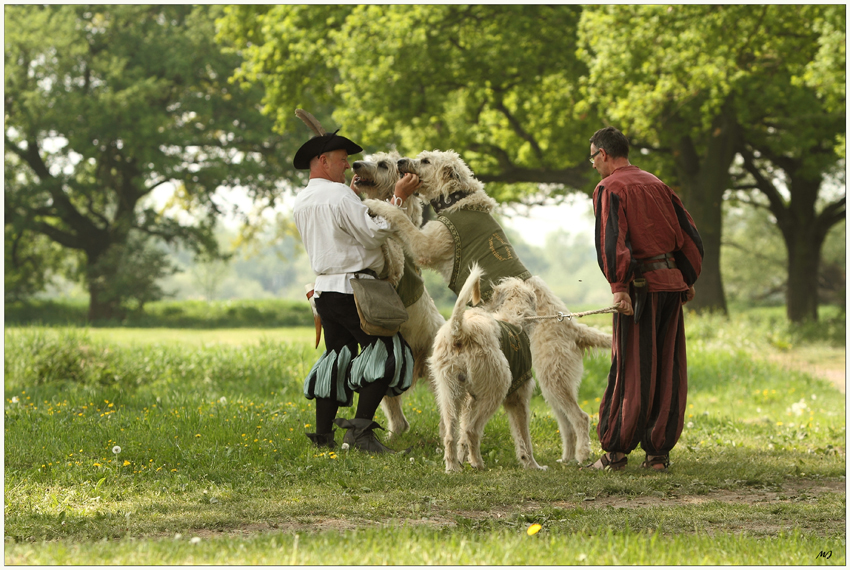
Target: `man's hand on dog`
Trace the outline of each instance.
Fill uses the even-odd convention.
[[[409,173],[405,173],[400,180],[396,183],[394,191],[394,196],[400,198],[403,202],[416,191],[420,184],[419,177],[415,174]]]

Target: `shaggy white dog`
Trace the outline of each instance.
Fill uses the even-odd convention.
[[[533,287],[518,278],[507,278],[494,287],[491,305],[496,308],[494,313],[478,308],[466,309],[467,302],[480,302],[480,281],[483,271],[476,265],[472,269],[459,295],[450,318],[437,334],[432,355],[429,360],[436,389],[440,414],[446,472],[460,471],[467,458],[474,468],[485,469],[480,449],[485,425],[502,403],[507,413],[518,459],[524,468],[543,469],[533,457],[529,426],[531,413],[529,404],[535,385],[529,369],[519,369],[518,387],[515,383],[502,343],[503,329],[499,321],[520,327],[519,335],[515,329],[508,334],[508,352],[521,352],[520,344],[529,340],[522,332],[525,318],[536,315],[536,298]]]
[[[575,460],[582,464],[590,455],[590,418],[578,405],[577,400],[583,369],[582,355],[585,349],[611,346],[611,335],[571,320],[544,319],[530,334],[535,373],[542,393],[556,417],[562,441],[562,462]],[[454,151],[424,151],[415,159],[403,158],[398,162],[399,171],[416,173],[420,179],[419,196],[432,204],[439,213],[450,214],[464,209],[490,213],[498,203],[485,193],[484,186]],[[390,223],[406,250],[420,266],[437,270],[449,284],[456,269],[455,241],[447,225],[437,220],[428,222],[420,229],[388,203],[366,199],[366,204],[373,213],[384,216]],[[535,276],[526,281],[534,288],[537,299],[537,311],[540,316],[568,313],[568,309],[540,278]],[[491,271],[487,277],[496,281],[507,275],[496,275]],[[508,244],[503,244],[515,255]]]
[[[409,318],[401,327],[400,332],[411,348],[415,362],[413,374],[414,383],[420,378],[430,378],[427,368],[427,359],[430,355],[436,333],[445,321],[425,288],[417,301],[407,307]],[[352,166],[354,172],[353,185],[362,196],[376,200],[386,200],[393,195],[394,187],[400,176],[396,163],[401,156],[397,153],[376,153],[365,160],[355,161]],[[386,242],[384,251],[389,281],[396,286],[406,271],[420,272],[410,259],[406,265],[402,246],[392,237]],[[395,397],[385,396],[381,404],[388,421],[388,433],[399,434],[409,430],[409,424],[401,406],[403,394]],[[393,207],[396,212],[405,214],[412,224],[418,227],[422,225],[422,201],[412,195],[406,202],[404,211]]]

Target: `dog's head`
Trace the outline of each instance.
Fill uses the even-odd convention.
[[[525,319],[535,316],[537,312],[537,301],[535,291],[532,285],[523,279],[511,277],[503,279],[492,287],[492,295],[488,304],[497,319],[529,329],[536,321]]]
[[[370,156],[368,160],[358,160],[351,165],[354,173],[353,183],[358,192],[368,198],[383,200],[390,198],[393,194],[395,185],[401,176],[398,167],[399,153],[394,151],[389,153],[377,153]]]
[[[473,173],[457,153],[451,150],[447,151],[422,151],[416,159],[402,158],[398,161],[398,169],[401,174],[409,172],[417,175],[420,179],[419,194],[425,201],[434,201],[441,197],[445,199],[455,192],[470,194],[483,189],[483,184],[474,177]]]

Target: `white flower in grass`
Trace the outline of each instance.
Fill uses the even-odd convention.
[[[113,455],[114,454],[118,455],[121,451],[121,447],[117,445],[112,448]]]
[[[410,457],[410,463],[414,463],[415,462],[415,458],[414,457]]]
[[[349,444],[347,443],[343,443],[341,447],[341,450],[345,450],[344,451],[349,449]]]
[[[196,536],[192,538],[191,538],[189,542],[192,544],[198,544],[201,542],[201,538]]]
[[[222,404],[226,404],[227,402],[227,401],[226,397],[222,396],[219,400],[219,403]]]
[[[182,538],[182,534],[180,533],[176,533],[174,537],[174,540],[181,540]]]
[[[693,428],[694,427],[694,423],[689,421],[687,424],[688,429],[689,428]]]
[[[17,396],[13,396],[11,399],[11,403],[15,404],[19,403],[19,400]]]
[[[442,449],[439,447],[438,446],[435,450],[435,453],[438,454],[438,455],[442,453]]]
[[[800,401],[793,404],[791,406],[787,411],[797,416],[801,416],[804,412],[807,407],[807,405],[804,399],[801,399]]]

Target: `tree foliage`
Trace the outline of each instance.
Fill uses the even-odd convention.
[[[180,242],[198,251],[216,252],[211,231],[221,210],[214,196],[220,186],[242,187],[253,199],[271,201],[280,190],[275,171],[280,137],[273,136],[270,120],[261,113],[259,90],[231,85],[228,80],[239,61],[237,56],[222,53],[214,41],[214,7],[179,5],[60,5],[38,6],[8,6],[5,11],[5,205],[7,229],[43,235],[63,247],[82,252],[91,299],[90,318],[111,318],[126,302],[125,288],[117,286],[117,267],[131,263],[138,248],[130,243],[135,232],[170,242]],[[146,197],[168,183],[177,187],[176,196],[193,221],[181,221],[158,212]],[[145,244],[148,240],[138,237],[136,245]]]
[[[453,148],[459,151],[497,199],[540,198],[539,184],[551,184],[546,193],[593,189],[592,171],[585,162],[588,137],[600,125],[591,109],[576,115],[579,79],[587,70],[576,57],[576,28],[581,11],[579,6],[479,5],[401,5],[305,6],[229,6],[221,23],[220,39],[232,44],[246,59],[236,77],[251,84],[262,83],[266,91],[265,103],[282,131],[305,132],[292,113],[297,106],[319,109],[319,120],[339,126],[371,152],[394,147],[404,154],[415,154],[424,149]]]
[[[834,171],[836,154],[843,156],[843,133],[835,128],[844,113],[844,6],[770,5],[443,6],[229,7],[221,35],[247,57],[239,79],[266,86],[266,103],[283,131],[295,128],[291,110],[300,105],[314,105],[377,151],[392,145],[408,155],[432,147],[457,149],[498,200],[532,200],[575,189],[590,190],[596,181],[582,161],[587,151],[587,137],[606,123],[623,129],[641,154],[632,161],[658,175],[681,193],[702,234],[706,255],[695,307],[725,310],[726,304],[720,270],[722,203],[742,171],[741,155],[756,153],[758,168],[786,169],[767,156],[826,154],[820,162],[806,159],[807,166],[794,166],[798,183],[789,189],[800,196],[811,192],[811,182]],[[828,210],[830,223],[844,215],[838,204]],[[809,231],[792,220],[796,236]],[[809,239],[806,256],[818,249]]]
[[[816,313],[817,297],[798,300],[808,292],[815,295],[816,287],[795,280],[795,275],[817,275],[818,250],[828,229],[844,216],[843,196],[819,214],[815,211],[820,182],[834,170],[841,151],[832,148],[843,132],[839,120],[844,116],[843,67],[844,20],[831,6],[729,5],[644,6],[598,6],[584,10],[580,27],[582,53],[590,68],[585,104],[599,106],[610,121],[621,125],[632,137],[671,156],[677,182],[703,238],[706,253],[700,290],[694,305],[726,310],[720,273],[721,203],[733,183],[730,177],[738,152],[743,157],[746,170],[758,180],[752,186],[766,195],[783,230],[790,253],[789,316],[794,320]],[[792,197],[781,201],[769,171],[784,170]],[[801,265],[793,260],[814,257],[814,266]],[[792,308],[802,303],[803,311]]]

